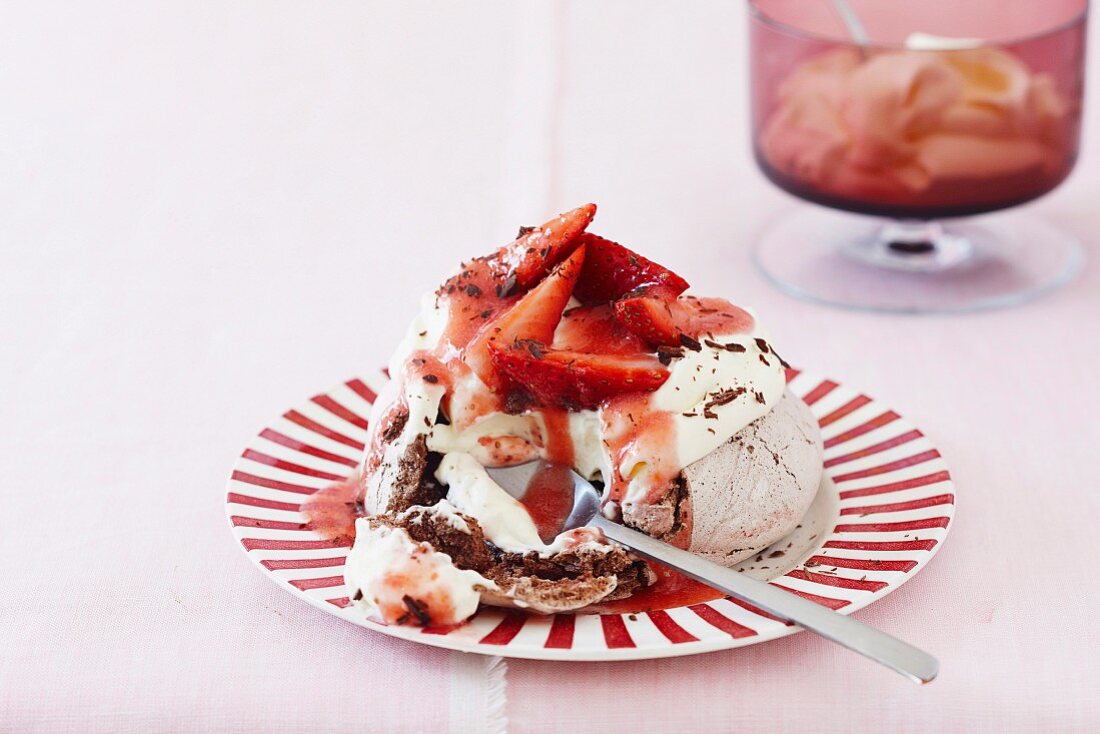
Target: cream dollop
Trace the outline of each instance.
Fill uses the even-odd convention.
[[[366,518],[356,521],[356,540],[345,561],[345,581],[351,590],[353,602],[363,607],[370,615],[388,624],[415,624],[439,626],[457,624],[466,620],[476,611],[481,598],[481,590],[496,588],[494,584],[474,571],[456,568],[450,557],[431,548],[430,544],[414,542],[404,529],[380,525],[374,528]]]

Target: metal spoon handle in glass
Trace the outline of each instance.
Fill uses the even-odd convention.
[[[870,38],[861,20],[847,0],[830,0],[832,7],[847,29],[853,41],[858,45],[862,47],[867,47],[870,43]]]

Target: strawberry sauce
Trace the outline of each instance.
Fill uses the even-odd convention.
[[[544,443],[547,460],[569,466],[574,463],[575,455],[569,424],[569,414],[565,410],[550,408],[540,410],[545,427]]]
[[[652,585],[636,592],[628,598],[609,602],[604,602],[585,609],[584,613],[617,613],[621,614],[640,613],[696,604],[725,597],[723,593],[656,562],[647,562],[657,576],[656,582]]]
[[[569,464],[546,462],[531,479],[521,501],[535,525],[543,542],[550,542],[560,533],[573,505],[574,486],[572,478],[572,470]]]
[[[341,482],[318,491],[309,497],[301,506],[301,512],[308,517],[307,527],[329,540],[346,541],[349,546],[355,538],[355,521],[360,515],[357,509],[358,476],[354,475]]]
[[[676,301],[673,316],[676,324],[682,332],[698,339],[708,335],[749,333],[754,329],[755,321],[751,314],[722,298],[683,296]]]
[[[665,411],[654,410],[650,403],[649,395],[626,396],[609,402],[603,411],[604,435],[616,474],[610,483],[609,500],[622,503],[632,477],[620,475],[620,468],[625,467],[634,474],[646,472],[648,485],[655,492],[664,493],[680,471],[676,445],[676,430],[672,415]],[[652,502],[660,497],[645,498]],[[647,460],[643,465],[639,460],[643,457]]]

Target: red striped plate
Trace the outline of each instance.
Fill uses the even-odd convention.
[[[386,634],[446,648],[525,658],[584,660],[636,659],[690,654],[742,646],[798,632],[748,605],[725,599],[649,613],[543,616],[485,608],[465,626],[446,632],[380,625],[348,606],[342,568],[348,548],[307,530],[299,506],[311,493],[349,475],[357,465],[365,439],[370,405],[387,378],[380,374],[372,378],[353,379],[283,414],[252,440],[235,465],[228,484],[227,509],[232,531],[250,559],[269,577],[296,596],[343,619]],[[784,552],[771,559],[771,549],[745,563],[745,571],[848,615],[898,588],[928,562],[945,539],[954,514],[954,486],[942,457],[922,434],[890,408],[835,382],[805,373],[791,373],[790,388],[807,402],[819,420],[825,440],[825,481],[800,530],[775,546]]]

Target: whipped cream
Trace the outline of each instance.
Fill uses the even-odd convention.
[[[345,561],[345,581],[352,591],[353,602],[363,607],[367,613],[388,624],[401,624],[413,616],[419,623],[439,626],[459,623],[472,616],[480,602],[482,590],[496,589],[495,584],[474,571],[457,568],[448,555],[433,550],[429,544],[414,542],[404,529],[385,526],[372,527],[368,519],[358,519],[356,523],[356,540]],[[439,508],[438,513],[446,513],[448,508]],[[462,517],[453,516],[462,523]]]
[[[674,427],[677,471],[699,460],[730,439],[743,428],[769,412],[782,396],[786,384],[785,371],[779,359],[767,346],[765,333],[759,326],[753,313],[755,326],[751,334],[718,335],[702,340],[699,351],[686,350],[684,356],[672,363],[670,378],[650,398],[651,410],[669,413]],[[629,451],[620,469],[623,475],[633,477],[623,502],[645,501],[648,471],[637,472],[637,464],[647,464],[650,457],[643,451]],[[730,390],[736,395],[728,402],[720,403],[730,396]],[[739,347],[745,351],[733,351]]]
[[[785,385],[784,367],[766,343],[766,335],[754,315],[751,333],[714,334],[701,340],[698,350],[687,350],[670,364],[670,378],[656,391],[592,410],[569,412],[567,426],[574,453],[573,467],[584,477],[605,482],[605,511],[613,515],[620,506],[635,506],[660,497],[681,469],[702,458],[771,409],[781,398]],[[447,305],[429,293],[390,362],[390,374],[403,376],[396,391],[411,413],[399,442],[385,451],[397,453],[422,434],[429,450],[445,455],[436,477],[449,488],[448,499],[464,513],[478,520],[490,540],[506,551],[551,553],[555,545],[544,545],[524,507],[493,482],[483,467],[518,463],[543,456],[549,430],[539,410],[515,416],[496,411],[443,424],[436,423],[444,388],[407,374],[407,362],[415,353],[436,348],[447,327]],[[452,415],[460,403],[474,402],[489,389],[471,372],[456,379]],[[659,415],[669,424],[666,431],[633,430],[637,422],[652,415]],[[612,497],[616,477],[624,486]],[[379,513],[381,508],[368,505],[368,509]],[[377,405],[390,397],[382,394]]]
[[[505,552],[525,553],[532,551],[548,556],[569,548],[584,548],[597,552],[604,552],[608,547],[599,542],[595,533],[585,530],[568,531],[560,534],[552,543],[544,544],[540,539],[537,528],[524,506],[509,494],[491,478],[482,464],[469,454],[455,452],[444,455],[435,477],[448,487],[447,499],[438,504],[456,509],[467,516],[476,518],[488,540]]]

